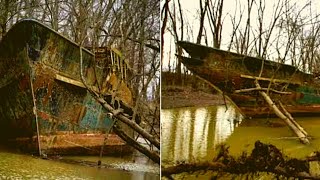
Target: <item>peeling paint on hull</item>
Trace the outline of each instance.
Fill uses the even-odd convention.
[[[244,116],[253,117],[270,117],[275,116],[274,112],[269,109],[269,105],[265,102],[264,98],[259,95],[258,91],[239,92],[239,90],[256,88],[254,80],[258,78],[261,86],[265,88],[270,88],[279,92],[284,91],[288,94],[282,94],[270,92],[269,94],[274,102],[281,101],[285,105],[287,110],[294,116],[320,116],[320,81],[311,74],[304,73],[292,66],[271,61],[265,60],[261,76],[259,76],[262,65],[262,59],[242,55],[196,44],[181,41],[177,44],[185,49],[191,57],[179,56],[180,60],[189,70],[214,86],[219,91],[223,92],[224,95],[228,96],[232,104],[235,104]]]
[[[55,135],[48,136],[40,135],[40,144],[48,144],[45,150],[45,154],[52,155],[98,155],[101,150],[101,144],[104,140],[105,136],[104,134],[90,133],[82,134],[78,134],[68,133],[64,134],[60,133]],[[120,156],[133,153],[133,148],[120,139],[117,135],[113,134],[109,134],[107,137],[107,141],[104,147],[103,155],[114,156]],[[22,151],[31,153],[36,154],[38,153],[37,140],[37,136],[33,136],[32,138],[18,138],[6,141],[10,146]]]
[[[38,122],[40,137],[40,144],[41,150],[45,153],[58,153],[60,150],[64,154],[79,152],[86,152],[83,147],[99,149],[103,143],[103,134],[100,132],[107,132],[111,128],[112,120],[107,117],[107,113],[91,96],[84,88],[78,85],[62,81],[61,78],[68,79],[73,82],[81,83],[79,62],[80,58],[80,50],[78,45],[57,33],[39,22],[31,20],[25,20],[18,23],[12,27],[0,43],[0,135],[0,139],[4,142],[10,139],[10,144],[15,144],[16,146],[25,145],[26,149],[38,149],[38,141],[33,138],[37,136],[37,126],[36,117]],[[84,75],[89,85],[94,86],[98,83],[102,84],[105,78],[111,71],[107,69],[96,68],[96,79],[93,75],[94,64],[93,54],[89,51],[83,48]],[[68,134],[69,140],[61,144],[61,131]],[[100,137],[93,140],[91,136],[86,136],[88,133],[95,134]],[[124,142],[113,145],[121,147],[125,147]],[[95,144],[91,144],[90,141],[95,141]],[[79,141],[79,137],[82,137],[82,141]],[[56,137],[55,141],[51,139]],[[69,147],[65,145],[69,143]]]

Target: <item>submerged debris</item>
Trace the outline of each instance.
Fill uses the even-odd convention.
[[[237,158],[229,154],[229,146],[223,144],[218,147],[218,153],[216,157],[212,162],[208,162],[191,164],[181,164],[172,167],[162,168],[162,176],[165,176],[171,178],[171,175],[180,173],[187,172],[191,173],[197,171],[211,171],[226,172],[234,174],[254,174],[260,172],[268,172],[286,177],[311,178],[316,179],[319,177],[313,177],[310,173],[309,160],[301,160],[294,158],[290,158],[283,154],[278,148],[273,145],[269,144],[265,144],[258,140],[255,144],[254,148],[249,156],[246,152],[243,152],[241,156]]]

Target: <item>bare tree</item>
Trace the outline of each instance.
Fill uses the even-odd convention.
[[[203,8],[203,2],[202,0],[198,1],[200,2],[200,25],[198,34],[197,38],[197,42],[195,43],[200,44],[201,42],[201,38],[203,34],[204,24],[205,17],[207,9],[209,2],[209,0],[206,0]]]
[[[209,22],[211,30],[213,37],[213,47],[218,48],[220,48],[222,35],[222,24],[223,6],[224,0],[215,0],[214,2],[210,1],[210,2],[208,5],[208,12]]]

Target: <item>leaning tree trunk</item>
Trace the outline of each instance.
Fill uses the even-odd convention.
[[[92,87],[88,86],[84,77],[83,72],[83,70],[82,47],[80,43],[80,74],[82,82],[86,88],[94,98],[97,101],[108,111],[112,114],[114,119],[118,119],[119,120],[130,127],[137,132],[143,137],[146,139],[153,145],[160,149],[160,144],[159,140],[150,134],[136,123],[132,120],[125,116],[123,112],[123,109],[119,108],[120,109],[115,109],[104,100],[104,98],[100,96],[97,92],[94,91]],[[160,154],[155,151],[151,151],[140,144],[136,142],[134,144],[134,140],[128,136],[120,129],[115,126],[113,126],[114,129],[120,137],[121,138],[134,148],[148,157],[156,163],[160,164]]]
[[[142,146],[136,141],[126,134],[119,126],[115,125],[113,127],[113,131],[122,139],[126,141],[128,144],[144,154],[148,157],[153,161],[159,164],[160,164],[160,158],[159,154],[153,151],[151,151],[147,148],[143,146]]]
[[[308,140],[306,135],[293,123],[292,122],[289,117],[285,116],[279,109],[268,95],[263,91],[259,91],[259,93],[265,100],[268,104],[269,106],[279,118],[281,118],[289,127],[299,138],[301,142],[305,144],[309,144],[309,140]],[[256,83],[257,88],[261,88],[261,87],[257,80],[255,80],[255,85]]]

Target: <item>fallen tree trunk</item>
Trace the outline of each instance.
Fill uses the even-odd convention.
[[[113,132],[115,132],[120,138],[124,140],[130,145],[136,149],[140,152],[144,154],[148,157],[153,161],[159,164],[160,164],[160,155],[157,153],[153,151],[151,151],[147,148],[141,145],[136,141],[126,134],[119,126],[115,125],[113,127]]]
[[[107,110],[113,114],[115,118],[116,118],[130,127],[140,134],[141,136],[145,138],[151,143],[159,149],[160,149],[160,143],[155,137],[150,134],[145,130],[133,121],[129,119],[121,112],[117,113],[119,111],[114,110],[105,100],[96,93],[95,92],[91,92],[95,99]]]
[[[140,134],[145,138],[151,143],[159,149],[160,149],[160,142],[136,123],[128,118],[120,111],[115,109],[105,101],[103,97],[100,97],[100,96],[97,92],[92,89],[94,88],[89,87],[83,75],[82,68],[83,70],[82,51],[82,47],[80,47],[80,74],[82,82],[86,88],[91,94],[95,99],[97,101],[108,111],[112,113],[115,118],[126,124],[130,127],[132,128]]]
[[[265,100],[268,104],[269,106],[279,118],[281,118],[289,127],[299,138],[302,143],[305,144],[309,144],[309,140],[308,140],[306,135],[293,123],[292,123],[291,119],[284,115],[279,109],[269,96],[263,91],[259,91],[260,94]],[[255,84],[257,88],[261,88],[261,87],[257,80],[255,80]]]
[[[228,168],[223,164],[218,162],[202,162],[204,163],[190,164],[181,164],[174,166],[164,168],[166,167],[162,167],[161,170],[161,175],[167,177],[168,177],[175,174],[186,173],[184,172],[190,173],[198,171],[203,171],[201,170],[208,171],[224,171]]]
[[[294,119],[290,113],[286,110],[284,106],[281,102],[280,100],[279,103],[279,104],[286,116],[291,120],[294,125],[295,123],[295,126],[299,129],[300,129],[301,132],[305,134],[305,136],[308,136],[307,132],[303,129],[304,128],[300,126]]]
[[[117,118],[115,119],[119,120],[130,127],[137,132],[143,137],[148,140],[151,144],[155,146],[160,150],[160,141],[150,134],[140,126],[134,121],[129,119],[123,112],[123,109],[119,108],[120,109],[115,109],[110,105],[108,103],[105,99],[101,96],[91,87],[87,84],[83,74],[83,66],[82,47],[80,43],[80,49],[79,47],[80,53],[80,74],[81,80],[86,89],[87,89],[94,98],[97,101],[108,111],[112,114],[113,118]],[[146,155],[152,160],[159,164],[160,162],[160,157],[158,154],[158,158],[152,153],[143,153],[146,152],[142,149],[146,148],[137,143],[133,145],[133,147],[142,153]],[[128,139],[125,133],[123,134],[118,128],[119,132],[118,130],[117,132],[122,135],[124,141],[131,145],[133,144],[130,137]],[[152,155],[150,156],[147,155]]]

